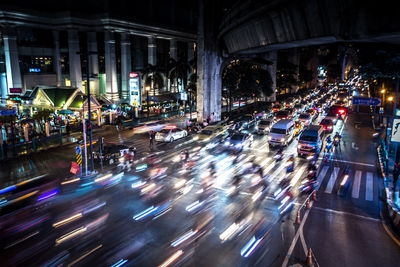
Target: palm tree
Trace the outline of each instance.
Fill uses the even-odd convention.
[[[173,60],[175,59],[170,59],[169,66],[169,70],[168,77],[171,81],[171,85],[173,83],[172,82],[178,86],[179,87],[180,85],[182,89],[186,87],[188,83],[188,79],[191,68],[190,64],[185,61],[181,59],[177,61]]]
[[[148,64],[144,69],[142,73],[144,80],[144,88],[150,87],[149,88],[154,91],[153,92],[153,96],[157,95],[156,94],[156,88],[159,89],[164,87],[163,72],[162,67],[161,69],[158,65],[154,65]],[[147,106],[147,112],[149,116],[149,106]],[[146,99],[147,103],[149,103],[149,99]]]

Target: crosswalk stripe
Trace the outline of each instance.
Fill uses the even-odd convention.
[[[281,173],[282,173],[283,170],[286,166],[287,165],[282,163],[271,175],[269,179],[270,181],[275,178]],[[278,181],[282,180],[284,175],[283,175],[276,181]]]
[[[328,194],[332,193],[333,188],[336,180],[338,176],[339,170],[340,168],[339,167],[335,167],[331,175],[325,191],[325,193],[330,193]]]
[[[373,174],[371,172],[367,172],[366,189],[366,200],[369,201],[373,201]]]
[[[355,176],[352,189],[352,197],[355,198],[359,198],[360,183],[361,179],[362,172],[359,170],[357,170],[355,174]]]
[[[261,165],[259,166],[264,167],[267,163],[268,165],[268,162],[273,158],[267,158],[259,164]]]
[[[317,179],[318,185],[318,189],[321,185],[322,181],[324,178],[329,168],[329,166],[324,166],[320,172]]]
[[[290,183],[291,186],[294,186],[301,177],[306,169],[307,166],[303,165],[305,166],[302,166],[300,170],[296,172],[295,176],[293,178]]]

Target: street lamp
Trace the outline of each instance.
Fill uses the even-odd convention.
[[[385,89],[381,89],[380,93],[382,94],[382,105],[384,108],[385,100],[385,94],[386,90]]]
[[[150,113],[149,108],[149,92],[151,88],[149,87],[151,86],[146,86],[145,88],[147,96],[147,117],[149,117],[149,111]]]
[[[387,100],[391,102],[392,100],[393,102],[393,96],[389,96]]]

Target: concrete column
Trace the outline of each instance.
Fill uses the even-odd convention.
[[[16,36],[9,35],[5,35],[3,36],[4,44],[4,48],[6,68],[7,80],[7,84],[8,88],[7,93],[8,94],[10,88],[23,88],[20,69],[18,57],[18,52],[16,40]],[[2,96],[5,97],[7,96]]]
[[[99,73],[99,69],[98,56],[97,51],[98,53],[96,32],[89,32],[87,33],[88,37],[88,51],[93,53],[89,55],[90,78],[91,82],[90,87],[91,93],[95,95],[99,95],[100,94]]]
[[[131,72],[131,54],[130,39],[128,34],[123,33],[122,35],[121,33],[121,87],[122,85],[121,91],[121,95],[123,100],[129,100],[129,72]]]
[[[98,52],[97,43],[97,41],[96,32],[88,32],[88,51],[90,52],[94,52],[95,53],[89,55],[90,67],[90,73],[95,76],[98,76],[99,72],[98,55],[96,54],[94,54]]]
[[[76,53],[80,52],[79,39],[78,32],[75,30],[69,30],[68,33],[69,61],[70,77],[70,79],[72,87],[76,87],[83,91],[82,82],[82,77],[81,62],[80,55]]]
[[[266,99],[269,101],[275,101],[276,99],[276,94],[275,89],[276,91],[276,80],[277,62],[278,58],[277,57],[277,51],[271,51],[266,55],[266,59],[272,62],[272,64],[267,66],[267,69],[271,77],[272,81],[272,86],[273,94]]]
[[[204,10],[203,1],[200,1],[199,8],[198,38],[197,57],[197,73],[198,77],[197,82],[197,111],[198,115],[197,120],[201,122],[213,113],[214,117],[214,121],[219,121],[221,118],[221,75],[220,71],[222,62],[222,58],[219,56],[217,47],[210,31],[212,27],[212,21],[204,21]],[[208,24],[208,28],[204,27]]]
[[[190,61],[194,59],[195,45],[195,43],[193,42],[188,42],[188,61]]]
[[[59,33],[59,31],[53,31],[53,38],[54,44],[53,55],[54,61],[53,59],[54,70],[56,74],[56,83],[58,87],[61,86],[63,86],[62,71],[61,67],[60,52]]]
[[[155,66],[157,63],[157,52],[156,37],[154,36],[150,36],[152,37],[148,37],[148,64]]]
[[[116,68],[115,40],[113,33],[109,32],[104,32],[105,48],[105,59],[106,81],[106,94],[107,98],[114,102],[118,101],[119,97],[118,92],[118,88]]]
[[[176,61],[178,60],[178,55],[177,40],[175,39],[171,39],[170,42],[170,59],[172,59]]]
[[[295,65],[296,66],[294,78],[298,83],[299,74],[300,56],[299,50],[296,48],[294,48],[289,50],[288,61]],[[291,87],[289,94],[290,93],[296,93],[298,89],[298,86],[296,85]]]

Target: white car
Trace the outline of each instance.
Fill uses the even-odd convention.
[[[309,113],[301,113],[298,118],[299,121],[303,122],[305,126],[307,126],[311,124],[313,118],[312,117]]]
[[[173,141],[187,136],[188,135],[187,131],[179,128],[173,127],[166,127],[160,131],[156,133],[155,138],[156,141],[161,142],[173,142]]]

